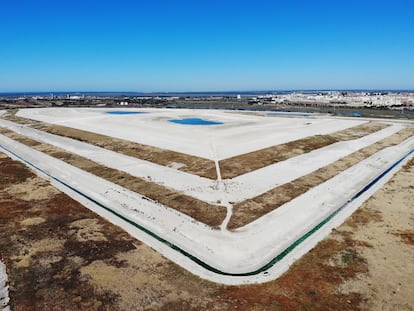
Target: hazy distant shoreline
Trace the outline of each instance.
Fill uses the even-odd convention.
[[[177,96],[184,97],[191,96],[200,97],[223,96],[229,96],[231,97],[239,95],[244,96],[251,96],[265,94],[274,94],[272,95],[295,93],[295,92],[307,94],[319,93],[338,92],[361,93],[361,92],[372,93],[414,93],[414,90],[407,90],[403,89],[399,90],[375,89],[330,89],[326,90],[322,89],[320,90],[271,90],[249,91],[226,91],[186,92],[144,92],[122,91],[48,91],[30,92],[32,91],[24,92],[0,92],[0,97],[12,97],[38,96],[54,94],[55,96],[70,95],[78,95],[80,94],[88,96],[102,96],[107,97],[130,96]]]

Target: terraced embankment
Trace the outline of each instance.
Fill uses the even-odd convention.
[[[216,170],[214,162],[209,160],[158,148],[139,144],[132,142],[86,131],[63,126],[50,124],[13,115],[10,115],[3,118],[10,121],[30,126],[36,129],[61,136],[67,137],[81,141],[116,152],[166,166],[170,166],[174,163],[180,163],[185,165],[178,169],[189,173],[208,178],[213,179],[217,178]],[[222,179],[230,179],[238,176],[296,156],[305,153],[333,144],[337,142],[356,139],[376,132],[389,126],[389,124],[374,122],[368,122],[363,124],[329,134],[325,135],[316,135],[286,143],[218,161]]]
[[[228,229],[235,229],[243,226],[274,210],[316,186],[321,184],[341,172],[385,148],[397,145],[414,135],[414,127],[412,126],[403,129],[392,135],[376,143],[364,148],[328,165],[317,170],[309,174],[296,179],[289,183],[275,188],[263,194],[251,199],[246,200],[237,204],[233,208],[233,213],[228,225]]]
[[[368,122],[363,124],[329,134],[325,135],[320,135],[310,136],[305,138],[282,144],[259,150],[234,157],[219,161],[221,173],[223,179],[228,179],[265,167],[314,150],[328,146],[337,142],[357,139],[376,132],[389,126],[387,123]]]
[[[124,172],[106,167],[85,158],[44,143],[40,143],[24,136],[3,129],[3,133],[7,136],[48,154],[63,160],[77,167],[136,192],[146,196],[151,199],[173,208],[213,227],[218,227],[226,216],[225,208],[209,204],[148,181],[132,176]],[[405,129],[390,137],[363,149],[305,176],[299,178],[290,183],[278,187],[258,196],[236,204],[233,209],[233,214],[228,225],[228,229],[234,229],[245,225],[257,219],[334,176],[385,147],[395,145],[412,135],[412,130]],[[314,136],[301,140],[272,147],[279,148],[283,158],[287,158],[323,147],[317,138],[322,137],[325,142],[336,142],[340,139],[345,140],[356,139],[383,129],[390,125],[382,123],[369,122],[349,129],[322,136],[316,136],[316,141],[311,142]],[[18,119],[22,124],[29,121],[26,119],[12,116],[10,119]],[[41,128],[45,126],[40,122],[36,121],[36,127]],[[292,147],[296,144],[293,152],[288,150],[287,146]],[[125,153],[121,150],[115,148],[119,153]],[[247,155],[241,155],[241,159]],[[248,158],[252,154],[247,154]],[[261,151],[257,151],[259,155]]]
[[[0,128],[0,134],[4,135],[27,146],[61,160],[65,162],[97,176],[145,196],[152,200],[174,209],[188,215],[193,218],[214,228],[218,228],[226,216],[226,208],[221,206],[209,204],[192,197],[183,194],[155,183],[144,180],[131,175],[125,172],[110,168],[75,154],[45,143],[40,142],[27,137],[4,128]]]
[[[30,126],[33,128],[49,133],[74,139],[129,156],[144,160],[165,166],[172,166],[179,164],[178,170],[201,176],[206,178],[213,179],[217,179],[216,169],[214,161],[190,155],[133,142],[100,134],[90,132],[69,127],[61,126],[24,118],[13,115],[2,116],[5,119],[17,123]]]

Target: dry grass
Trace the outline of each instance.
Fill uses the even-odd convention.
[[[401,241],[406,244],[409,245],[414,246],[414,230],[404,230],[402,231],[397,231],[393,233],[395,235],[399,237],[400,237]]]

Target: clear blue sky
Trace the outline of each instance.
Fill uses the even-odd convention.
[[[365,1],[346,0],[316,1],[260,1],[214,1],[148,1],[114,1],[4,0],[0,7],[0,92],[33,91],[198,91],[296,89],[414,89],[414,0]]]

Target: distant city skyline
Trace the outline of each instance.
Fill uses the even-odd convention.
[[[205,92],[279,90],[359,90],[414,90],[414,18],[414,3],[410,1],[344,1],[340,3],[324,1],[183,1],[98,1],[94,0],[78,1],[23,0],[3,2],[0,14],[0,35],[2,42],[0,53],[0,92],[86,92],[90,91],[149,92]]]

